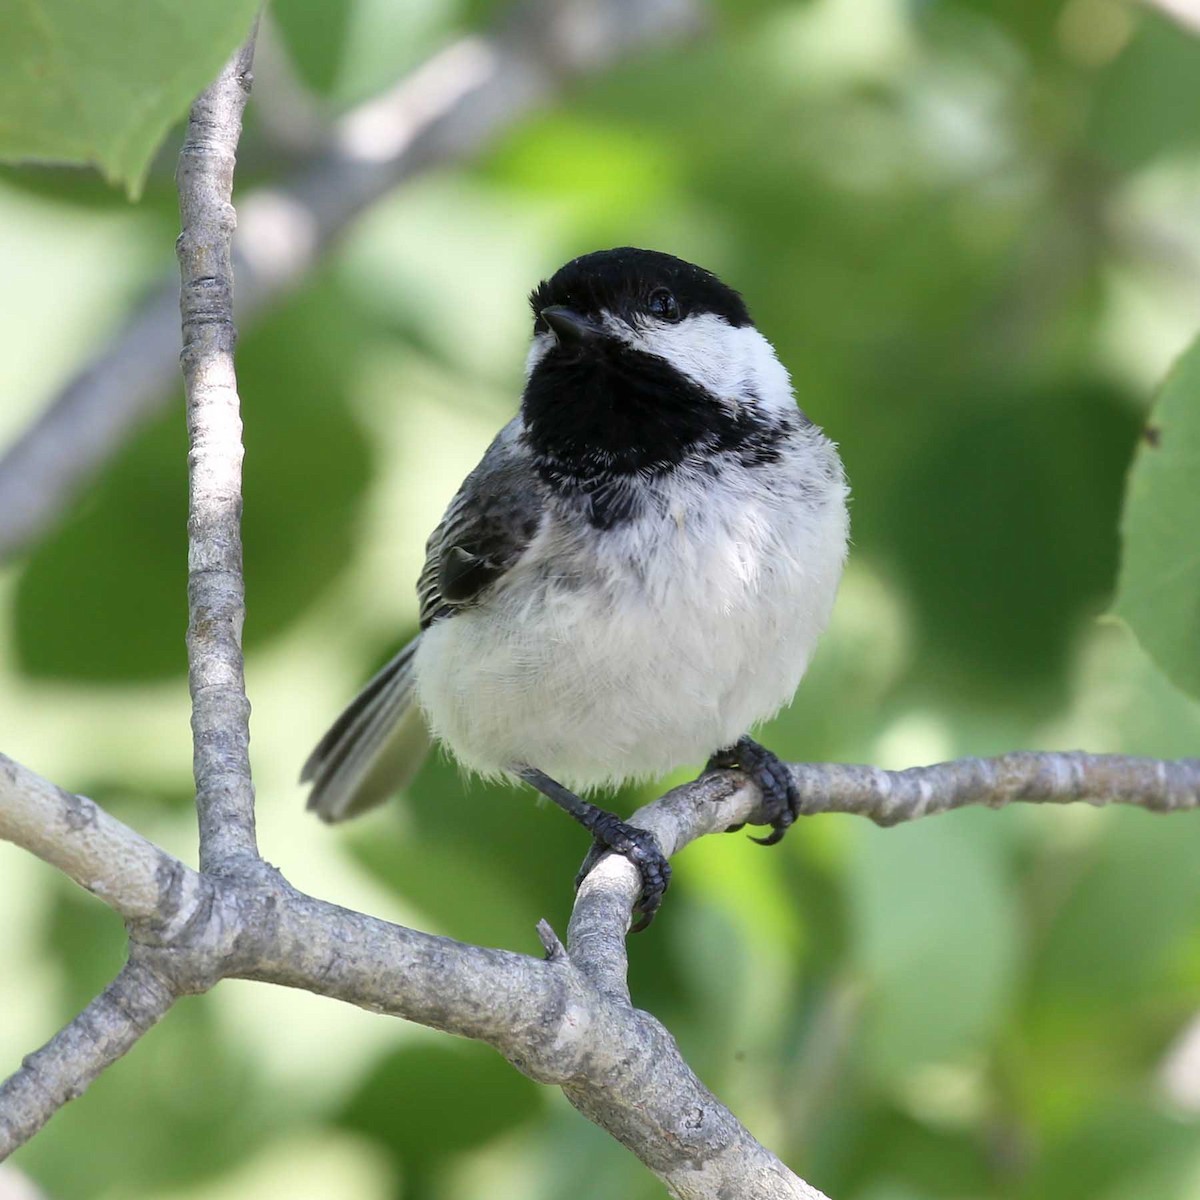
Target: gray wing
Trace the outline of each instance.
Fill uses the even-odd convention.
[[[416,638],[369,681],[322,738],[302,768],[301,781],[313,783],[307,806],[329,823],[349,818],[378,804],[409,783],[419,769],[430,747],[430,738],[420,710],[413,702],[412,660],[417,644]]]
[[[519,417],[501,431],[473,472],[467,477],[427,544],[427,559],[418,584],[421,629],[476,601],[519,558],[536,533],[545,513],[545,492],[522,440]],[[378,804],[413,778],[429,747],[429,735],[414,699],[412,664],[419,638],[410,643],[368,683],[328,731],[305,764],[300,778],[313,784],[308,803],[325,820],[338,821]]]
[[[426,544],[426,561],[418,582],[421,629],[473,603],[517,561],[537,533],[546,511],[546,490],[534,468],[532,456],[523,439],[521,419],[515,418],[499,432],[476,468],[467,477]]]

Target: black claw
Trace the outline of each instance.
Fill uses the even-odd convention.
[[[576,888],[606,852],[612,851],[623,855],[638,869],[642,879],[642,889],[633,911],[642,917],[631,929],[635,933],[647,927],[660,905],[671,878],[671,869],[654,836],[647,831],[628,825],[613,814],[584,800],[536,768],[518,764],[512,768],[515,773],[570,815],[592,833],[595,840],[576,877]]]
[[[760,845],[767,846],[774,845],[781,841],[791,823],[781,823],[777,824],[773,824],[772,833],[764,837],[757,837],[752,835],[748,835],[750,840]]]
[[[608,845],[597,838],[592,843],[574,879],[574,885],[577,892],[586,877],[610,849]]]
[[[735,745],[718,751],[710,758],[705,770],[736,769],[751,777],[758,784],[763,796],[763,812],[772,828],[770,835],[749,839],[761,845],[773,845],[779,842],[800,814],[800,797],[793,784],[787,767],[776,755],[748,737],[742,737]]]
[[[592,826],[595,839],[576,877],[577,888],[602,857],[610,851],[624,855],[638,870],[642,879],[642,890],[632,912],[641,918],[632,925],[631,932],[639,932],[649,925],[659,908],[670,881],[671,869],[654,836],[649,832],[627,824],[611,814],[604,813]]]

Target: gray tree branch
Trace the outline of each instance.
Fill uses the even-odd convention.
[[[682,1199],[826,1200],[759,1143],[692,1073],[665,1027],[630,1003],[625,942],[639,881],[633,866],[618,856],[606,858],[579,889],[564,948],[546,924],[539,926],[544,958],[473,946],[381,921],[297,892],[256,853],[240,637],[244,608],[240,542],[242,434],[232,356],[231,193],[234,156],[248,81],[252,39],[194,105],[180,165],[182,303],[190,449],[189,653],[202,871],[189,869],[84,798],[73,796],[0,757],[0,835],[57,867],[125,917],[131,941],[129,961],[113,984],[0,1086],[0,1158],[22,1143],[143,1035],[180,995],[205,991],[230,976],[295,987],[490,1043],[532,1079],[558,1085],[576,1108],[627,1146]],[[797,764],[791,768],[806,814],[855,811],[885,825],[975,803],[1050,802],[1133,803],[1161,813],[1200,805],[1200,760],[1169,761],[1077,754],[1016,754],[896,772],[834,764]],[[671,855],[697,837],[757,818],[758,790],[736,773],[722,772],[674,790],[634,815]],[[486,53],[476,64],[479,77],[526,104],[549,85],[526,66],[499,72]],[[409,111],[363,127],[351,148],[361,157],[375,147],[393,160],[395,131],[427,114]],[[595,62],[596,46],[612,46],[594,34],[554,50],[555,62]],[[454,137],[467,143],[491,128],[492,115],[471,107]],[[550,26],[524,30],[512,53],[563,33]]]
[[[222,977],[239,977],[299,988],[490,1043],[531,1078],[558,1085],[581,1112],[628,1146],[679,1196],[707,1200],[723,1196],[821,1198],[756,1142],[690,1071],[665,1028],[629,1001],[625,939],[640,881],[627,860],[610,855],[590,874],[577,895],[566,948],[543,926],[544,959],[458,943],[349,911],[298,892],[261,861],[240,873],[215,877],[197,874],[98,808],[5,759],[0,761],[0,835],[58,866],[131,921],[131,939],[142,970],[153,970],[159,997],[206,990]],[[1021,753],[990,759],[967,759],[895,772],[847,764],[793,764],[807,814],[849,813],[891,825],[973,804],[997,807],[1011,803],[1133,804],[1161,814],[1200,808],[1200,763],[1074,753]],[[671,791],[634,815],[632,822],[653,832],[670,855],[697,838],[757,819],[758,789],[735,772],[720,772]],[[0,1092],[0,1157],[10,1151],[134,1042],[139,1025],[116,1017],[111,1036],[93,1037],[109,1008],[103,997],[84,1014],[95,1050],[80,1058],[75,1083],[41,1087],[22,1070]],[[70,1061],[63,1049],[84,1044],[64,1031],[39,1053],[61,1072]],[[83,822],[71,816],[82,802],[90,816]]]
[[[176,996],[163,980],[136,955],[132,955],[114,981],[72,1021],[42,1047],[25,1058],[20,1069],[0,1085],[0,1161],[34,1135],[59,1108],[80,1095],[101,1072],[125,1054],[168,1011]]]
[[[133,964],[107,992],[25,1064],[0,1091],[0,1157],[11,1151],[133,1044],[178,994],[204,991],[226,976],[300,988],[489,1043],[532,1079],[560,1086],[576,1108],[627,1145],[679,1196],[708,1200],[722,1195],[823,1200],[754,1139],[698,1080],[659,1021],[631,1006],[626,988],[604,985],[624,969],[624,940],[637,887],[625,887],[624,860],[605,860],[581,890],[573,928],[581,930],[581,946],[563,950],[547,930],[542,935],[555,952],[543,959],[456,942],[355,913],[298,892],[265,863],[243,860],[237,872],[200,876],[85,800],[107,836],[97,841],[82,827],[60,828],[65,800],[59,789],[15,764],[0,774],[0,813],[20,812],[23,819],[0,824],[0,834],[57,864],[69,863],[78,882],[103,872],[112,853],[126,865],[112,887],[93,891],[132,922]],[[674,846],[752,816],[756,791],[723,776],[695,784],[685,805],[674,792],[641,814]],[[145,1000],[127,993],[151,971],[154,994]],[[61,840],[69,845],[47,857],[41,848]],[[598,946],[608,947],[616,961],[599,961]]]
[[[83,798],[69,796],[6,760],[0,779],[0,800],[11,815],[0,830],[62,868],[128,918],[131,942],[130,959],[116,982],[4,1083],[0,1154],[22,1143],[157,1021],[180,994],[208,990],[222,977],[236,976],[301,987],[490,1042],[532,1078],[560,1084],[577,1107],[629,1146],[682,1198],[724,1195],[819,1197],[753,1138],[692,1074],[665,1029],[629,1003],[627,991],[601,992],[543,926],[542,940],[556,951],[543,960],[455,943],[343,910],[297,892],[257,855],[248,747],[248,715],[240,640],[245,608],[240,535],[242,453],[232,296],[233,172],[253,53],[254,34],[193,106],[177,174],[183,230],[179,240],[184,371],[189,435],[189,667],[201,867],[199,875],[168,857]],[[400,111],[354,130],[355,153],[373,156],[382,137],[412,114]],[[536,93],[535,74],[526,66],[506,73],[505,89]],[[557,48],[567,58],[594,55],[594,37],[584,36]],[[487,55],[454,66],[453,79],[488,71]],[[610,903],[607,909],[627,930],[630,912]],[[548,30],[528,28],[525,35],[535,44]],[[480,110],[474,123],[486,129],[491,117]]]
[[[115,910],[128,922],[163,919],[168,890],[180,885],[194,895],[200,876],[118,821],[86,797],[69,794],[0,753],[0,838],[25,848],[66,875]],[[191,899],[181,893],[176,899]]]
[[[583,78],[639,51],[686,36],[700,29],[700,0],[527,0],[491,36],[470,36],[450,45],[390,91],[347,114],[334,128],[328,142],[284,184],[251,194],[241,203],[241,238],[233,259],[238,282],[237,317],[243,327],[297,284],[357,217],[394,188],[435,165],[466,160],[497,134]],[[168,401],[177,378],[178,334],[175,281],[165,279],[108,345],[65,386],[0,460],[0,563],[10,559],[44,534],[103,467]]]
[[[232,237],[236,223],[232,194],[237,145],[251,81],[256,28],[209,88],[193,103],[177,170],[182,230],[177,245],[181,277],[182,356],[189,441],[188,595],[189,613],[187,640],[201,870],[221,873],[244,859],[258,859],[249,748],[249,704],[246,693],[241,639],[245,616],[241,531],[243,446],[234,354]]]

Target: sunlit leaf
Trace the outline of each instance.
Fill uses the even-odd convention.
[[[1200,698],[1200,424],[1200,340],[1181,357],[1163,387],[1152,412],[1128,481],[1122,524],[1122,559],[1115,612],[1129,624],[1141,643],[1174,683],[1192,695]]]
[[[149,161],[170,126],[183,116],[194,97],[211,81],[249,28],[259,0],[208,0],[201,4],[179,4],[164,0],[123,0],[119,8],[73,3],[69,0],[20,0],[0,12],[0,159],[95,164],[111,182],[123,184],[132,195],[138,193]]]

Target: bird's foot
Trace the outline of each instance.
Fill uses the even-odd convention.
[[[745,735],[732,746],[718,751],[709,760],[704,773],[720,769],[736,769],[753,779],[760,789],[763,799],[762,811],[772,829],[772,833],[763,838],[752,837],[751,840],[763,845],[772,845],[780,841],[788,829],[800,814],[800,797],[793,784],[787,766],[772,752]],[[730,828],[727,832],[734,832],[743,827],[739,825]]]
[[[576,889],[608,850],[623,855],[638,869],[642,879],[642,889],[633,910],[638,919],[630,931],[639,932],[647,927],[660,906],[671,877],[671,869],[654,836],[647,831],[627,824],[611,813],[585,800],[538,769],[518,764],[512,768],[513,772],[565,811],[591,833],[595,840],[576,877]]]
[[[638,869],[642,880],[642,888],[633,910],[636,920],[630,932],[640,932],[650,924],[659,908],[671,877],[671,867],[651,832],[630,825],[604,810],[596,808],[594,821],[586,822],[595,839],[576,876],[575,883],[577,889],[603,856],[610,851],[623,855]]]

